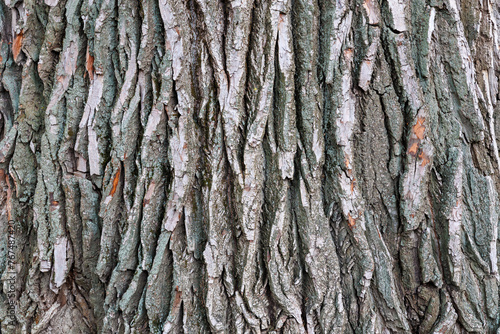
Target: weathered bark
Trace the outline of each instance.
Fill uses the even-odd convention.
[[[500,71],[500,3],[496,0],[264,0],[0,0],[0,228],[0,269],[3,281],[0,303],[1,333],[438,333],[496,333],[500,324],[498,267],[500,167],[499,163],[500,113],[498,82]]]

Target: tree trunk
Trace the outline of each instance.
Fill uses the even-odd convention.
[[[498,257],[500,171],[499,167],[500,111],[498,80],[500,73],[500,3],[496,0],[269,0],[0,0],[0,211],[1,333],[496,333],[500,323]]]

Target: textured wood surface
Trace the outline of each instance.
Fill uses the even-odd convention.
[[[500,74],[500,2],[493,0],[0,0],[0,268],[3,283],[0,295],[0,333],[497,333],[500,322],[498,257],[500,171],[499,167],[500,113],[498,82]]]

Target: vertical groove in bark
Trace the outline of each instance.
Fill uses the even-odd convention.
[[[496,333],[499,326],[498,236],[500,176],[499,141],[500,5],[493,0],[417,0],[267,0],[217,1],[197,0],[0,0],[0,225],[4,233],[0,241],[0,269],[3,281],[0,303],[1,332],[12,333],[346,333],[398,332]],[[14,225],[14,240],[8,236]]]

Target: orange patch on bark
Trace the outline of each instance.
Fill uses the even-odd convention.
[[[363,6],[365,9],[368,15],[369,15],[369,12],[370,14],[372,8],[372,4],[370,0],[365,0],[363,4]]]
[[[425,126],[423,125],[425,118],[421,117],[419,117],[416,124],[413,127],[413,131],[419,140],[424,138]]]
[[[54,199],[54,194],[53,192],[49,192],[49,197],[50,205],[49,209],[51,212],[57,209],[56,206],[58,206],[59,202],[55,200]]]
[[[354,217],[353,219],[350,213],[348,213],[348,225],[351,229],[355,226],[355,222],[356,224]]]
[[[355,180],[354,178],[351,182],[351,194],[352,194],[354,190],[354,186]]]
[[[23,31],[22,31],[15,37],[12,48],[14,60],[16,60],[20,52],[22,44],[23,38]]]
[[[349,60],[351,60],[351,59],[353,55],[354,50],[352,48],[349,48],[345,49],[344,53],[344,57]]]
[[[417,152],[418,148],[418,143],[416,142],[414,142],[410,147],[408,151],[409,154],[415,156]]]
[[[370,18],[371,14],[375,12],[375,7],[374,0],[365,0],[363,4],[363,8],[364,7],[367,14],[369,18]],[[377,22],[371,22],[371,19],[370,22],[371,23],[378,23],[378,20],[375,21]]]
[[[110,193],[111,196],[113,196],[117,189],[117,188],[119,181],[121,171],[119,168],[113,180],[113,185],[112,189]]]
[[[94,78],[94,65],[93,67],[94,61],[94,57],[91,55],[90,54],[88,49],[87,47],[86,62],[86,68],[90,78],[92,81]]]
[[[423,167],[430,162],[430,160],[426,154],[422,151],[419,155],[419,157],[422,161],[421,166]]]
[[[279,30],[283,29],[282,28],[282,25],[284,21],[285,14],[281,13],[279,14],[278,29]]]

